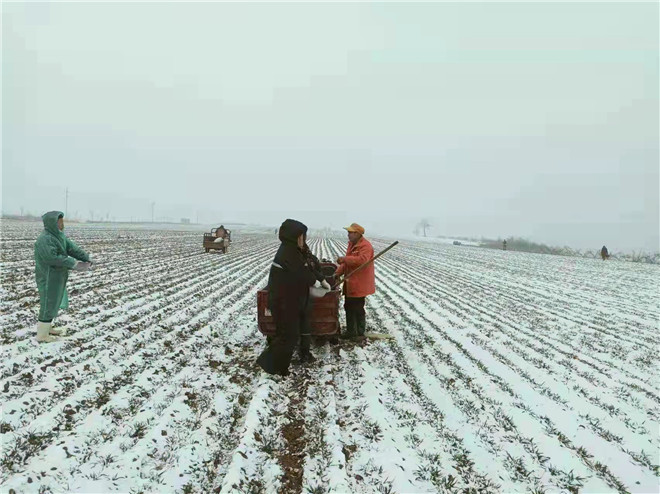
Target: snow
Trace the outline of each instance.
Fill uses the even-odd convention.
[[[38,303],[31,250],[41,227],[36,223],[2,222],[0,315],[2,336],[0,389],[2,393],[0,491],[130,492],[195,492],[276,491],[288,488],[302,492],[446,492],[470,488],[480,492],[570,492],[659,492],[660,350],[660,285],[657,266],[459,247],[440,240],[407,238],[376,262],[377,293],[367,299],[368,331],[392,335],[394,339],[312,347],[318,362],[304,366],[294,363],[288,378],[266,376],[254,363],[265,342],[256,325],[256,292],[264,286],[278,243],[271,230],[234,225],[231,253],[204,252],[201,232],[191,227],[150,230],[146,225],[70,225],[65,232],[98,260],[95,271],[70,274],[70,308],[55,323],[69,327],[69,335],[50,345],[33,341]],[[333,258],[346,250],[344,233],[307,238],[318,257]],[[390,244],[389,239],[371,238],[377,252]]]

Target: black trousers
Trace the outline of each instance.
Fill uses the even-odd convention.
[[[365,331],[366,325],[365,297],[346,297],[345,300],[344,307],[346,315],[347,327],[346,333],[350,335],[358,334],[363,335]]]
[[[273,304],[272,312],[276,327],[276,333],[271,342],[258,358],[257,363],[261,366],[263,370],[270,374],[275,374],[286,375],[292,358],[293,353],[301,333],[301,326],[304,322],[304,311],[297,306],[289,306],[285,303],[276,303]]]
[[[308,354],[310,352],[311,342],[311,337],[312,329],[310,323],[311,319],[311,315],[313,308],[313,303],[310,297],[307,303],[304,311],[300,326],[300,345],[299,350],[301,356]]]

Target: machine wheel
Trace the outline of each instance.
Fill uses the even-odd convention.
[[[338,336],[333,336],[328,339],[328,340],[331,345],[337,345],[339,344],[339,340]]]

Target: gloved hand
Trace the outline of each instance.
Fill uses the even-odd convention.
[[[91,266],[91,262],[85,262],[79,261],[74,265],[73,270],[80,271],[86,271],[90,270]]]
[[[327,290],[331,290],[331,287],[329,283],[325,280],[324,279],[321,283],[321,287]]]
[[[319,288],[322,286],[320,282],[317,279],[314,284],[314,287]]]

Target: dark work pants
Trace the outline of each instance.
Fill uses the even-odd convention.
[[[365,297],[346,297],[344,305],[346,316],[347,325],[346,334],[353,335],[364,335],[366,327]]]
[[[258,358],[257,362],[268,374],[275,374],[286,375],[296,346],[300,335],[300,328],[303,321],[303,314],[298,306],[287,307],[285,302],[276,303],[275,301],[272,312],[276,327],[276,333],[271,342]]]
[[[300,348],[299,346],[300,355],[303,356],[310,352],[311,342],[311,335],[312,331],[310,323],[311,319],[311,315],[313,308],[313,303],[310,297],[307,303],[304,311],[300,326]]]

